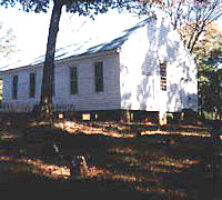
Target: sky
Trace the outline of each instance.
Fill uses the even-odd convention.
[[[0,21],[3,25],[3,28],[6,29],[12,28],[13,32],[16,36],[16,45],[19,50],[24,51],[28,54],[30,53],[31,55],[30,49],[36,53],[38,56],[42,49],[44,45],[46,49],[46,45],[47,39],[50,20],[50,13],[51,12],[38,14],[34,13],[27,13],[20,11],[19,10],[10,8],[6,10],[1,8],[0,12]],[[62,28],[66,29],[66,33],[69,33],[75,27],[70,24],[71,20],[71,16],[70,18],[67,14],[63,14],[61,18],[61,23],[60,23],[62,27],[60,28],[59,37],[67,38],[66,34],[63,36],[64,32]],[[77,21],[76,24],[78,23]]]
[[[11,28],[13,32],[16,37],[15,44],[19,52],[15,55],[13,55],[14,59],[19,59],[19,57],[24,56],[28,59],[35,55],[37,57],[44,54],[46,50],[46,48],[50,18],[51,11],[45,14],[45,13],[38,14],[34,13],[28,13],[20,11],[15,8],[8,8],[7,10],[0,6],[0,22],[5,30]],[[127,27],[130,23],[134,23],[136,19],[131,17],[131,19],[126,13],[120,16],[116,11],[112,11],[109,15],[105,14],[96,16],[96,23],[88,17],[82,17],[64,12],[62,12],[60,24],[60,29],[57,40],[57,48],[70,44],[71,40],[75,41],[75,37],[83,41],[87,38],[89,41],[91,36],[96,39],[97,29],[102,27],[103,34],[100,34],[100,36],[105,37],[109,34],[116,34],[112,33],[106,32],[106,26],[109,26],[110,23],[115,24],[118,19],[118,25],[123,27]],[[222,18],[218,21],[222,31]],[[2,60],[1,63],[8,62],[8,58],[7,60]],[[112,17],[109,17],[111,13]],[[79,32],[81,28],[81,33]]]
[[[19,57],[24,56],[28,59],[34,56],[37,57],[45,54],[50,20],[51,11],[45,14],[45,13],[38,14],[34,13],[27,13],[20,11],[15,8],[11,8],[5,9],[0,7],[0,22],[5,30],[12,28],[13,32],[16,36],[16,40],[15,42],[16,46],[19,51],[16,55],[13,55],[13,60],[19,59]],[[138,21],[138,17],[133,17],[126,13],[120,16],[117,11],[112,10],[109,14],[98,15],[94,21],[90,18],[81,16],[80,18],[77,14],[73,14],[62,12],[60,23],[60,29],[58,34],[57,43],[57,48],[59,48],[70,44],[72,40],[74,43],[78,37],[78,42],[91,39],[95,40],[99,38],[104,39],[109,35],[114,35],[118,36],[118,27],[110,33],[108,27],[111,23],[112,24],[120,26],[126,29],[130,27],[136,21]],[[1,67],[4,62],[8,63],[8,59],[6,60],[1,60]],[[97,36],[99,28],[100,29],[103,31]],[[118,20],[118,23],[115,22]]]

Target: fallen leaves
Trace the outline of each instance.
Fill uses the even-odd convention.
[[[128,147],[125,148],[121,147],[123,148],[119,147],[115,147],[117,148],[112,148],[110,151],[110,153],[119,154],[124,154],[133,155],[137,153],[138,153],[138,151],[132,148]]]
[[[175,127],[177,131],[152,130],[146,130],[149,126],[149,125],[141,123],[139,125],[137,124],[137,128],[132,129],[131,126],[136,124],[130,123],[124,123],[126,124],[115,122],[93,122],[92,124],[88,123],[83,123],[71,121],[64,120],[62,121],[56,122],[54,123],[54,127],[65,131],[69,133],[70,134],[77,134],[81,133],[89,135],[103,135],[111,137],[120,138],[131,138],[136,137],[136,134],[132,134],[131,132],[135,132],[139,131],[142,135],[179,135],[193,137],[211,137],[210,133],[209,133],[205,127],[200,127],[192,125],[187,125],[190,131],[183,131],[186,127],[185,125],[177,126],[175,126]],[[200,131],[196,130],[200,129]],[[221,135],[221,139],[222,141],[222,137]]]
[[[199,163],[199,161],[197,160],[191,160],[187,159],[183,160],[178,160],[170,159],[168,158],[167,160],[163,160],[151,162],[156,165],[169,166],[177,168],[189,168],[193,165],[195,165]]]
[[[197,137],[211,137],[210,133],[206,132],[198,133],[200,132],[191,132],[177,131],[173,132],[172,130],[172,132],[166,131],[157,130],[155,131],[145,131],[141,132],[141,135],[180,135],[184,136]]]
[[[10,133],[12,132],[6,131],[4,132],[0,132],[0,140],[6,141],[9,140],[14,139],[15,135],[14,137],[14,134]]]
[[[0,161],[5,161],[10,162],[14,159],[13,158],[12,156],[7,156],[3,155],[1,156],[0,157]]]
[[[60,166],[44,163],[43,161],[36,159],[24,158],[20,158],[22,159],[18,159],[15,164],[14,167],[17,168],[17,166],[20,166],[20,169],[22,165],[28,165],[30,170],[33,174],[44,175],[42,176],[52,177],[56,179],[67,179],[70,175],[70,169],[65,166]],[[18,171],[17,173],[19,173]]]
[[[110,130],[103,127],[94,127],[86,124],[70,121],[60,121],[62,122],[58,122],[54,123],[54,127],[65,131],[69,133],[70,134],[76,134],[83,133],[87,135],[101,135],[113,137],[120,138],[126,138],[135,137],[134,135],[130,134],[121,134],[117,131]]]
[[[186,192],[184,190],[180,189],[181,190],[177,189],[171,189],[160,187],[156,187],[148,186],[150,187],[146,186],[148,187],[143,186],[140,186],[136,187],[136,189],[137,191],[146,192],[156,193],[160,194],[165,195],[176,198],[184,198],[186,196]]]

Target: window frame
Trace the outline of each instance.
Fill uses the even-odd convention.
[[[29,74],[29,98],[35,98],[36,92],[36,74],[37,73],[33,72]]]
[[[12,80],[12,99],[16,99],[14,100],[18,99],[18,82],[19,78],[18,75],[13,75]]]
[[[103,65],[104,66],[102,61],[96,61],[98,62],[94,62],[94,75],[95,85],[94,83],[95,87],[95,92],[104,92],[104,74],[103,70],[104,72],[103,67],[104,69]]]
[[[76,66],[72,66],[74,67],[70,67],[69,74],[70,74],[69,78],[70,77],[69,81],[70,83],[70,95],[73,95],[78,94],[79,90],[78,85],[78,67]],[[73,73],[74,71],[74,75]]]
[[[160,63],[160,89],[163,91],[167,91],[167,62],[164,62]]]

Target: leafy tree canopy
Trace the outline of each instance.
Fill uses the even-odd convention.
[[[109,8],[113,8],[128,9],[128,10],[135,9],[139,9],[139,13],[146,12],[147,12],[147,5],[151,5],[151,2],[158,2],[158,0],[152,1],[147,0],[143,1],[137,0],[51,0],[55,3],[61,4],[65,6],[67,12],[76,13],[80,15],[84,15],[84,16],[88,15],[93,18],[93,16],[98,14],[99,13],[105,13]],[[49,8],[50,2],[50,0],[0,0],[0,5],[5,7],[6,8],[10,7],[8,6],[14,7],[17,5],[19,9],[21,9],[24,11],[28,12],[32,11],[38,13],[43,12],[47,12]]]
[[[178,30],[185,45],[190,51],[192,53],[195,46],[201,35],[207,28],[208,24],[216,20],[222,16],[222,0],[161,0],[154,5],[159,8],[165,11],[169,16],[175,30]]]
[[[219,61],[219,59],[222,55],[222,32],[216,22],[212,22],[208,24],[206,28],[206,31],[203,32],[202,36],[198,41],[193,51],[194,55],[195,54],[198,65],[199,64],[203,63],[208,64],[214,64],[206,61]]]
[[[222,109],[220,89],[221,91],[221,72],[217,68],[217,63],[222,63],[222,33],[215,22],[211,22],[207,27],[206,31],[203,34],[201,38],[197,43],[193,51],[195,55],[199,70],[198,72],[199,84],[199,91],[201,103],[202,110],[213,113],[217,113],[216,117],[222,118],[221,107]]]

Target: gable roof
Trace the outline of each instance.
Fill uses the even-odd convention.
[[[104,20],[102,24],[102,20],[88,22],[85,27],[81,28],[78,34],[73,33],[73,38],[70,38],[70,44],[57,48],[55,56],[55,61],[60,61],[69,58],[74,58],[78,56],[92,55],[97,53],[116,50],[121,47],[124,42],[128,40],[129,36],[138,29],[145,26],[153,17],[148,17],[138,18],[138,16],[133,16],[127,15],[129,16],[121,19],[121,14],[119,14],[120,18],[120,22],[116,21],[114,23],[105,25],[106,21]],[[31,59],[26,59],[24,54],[20,59],[10,63],[0,68],[1,71],[5,71],[15,69],[26,66],[31,66],[43,63],[45,58],[44,54],[38,57],[37,58],[35,54]],[[94,34],[91,35],[90,31],[87,38],[81,37],[82,33],[87,31],[87,26],[89,26],[89,30],[93,28],[98,30],[94,30]],[[123,24],[121,20],[125,20],[128,19],[128,23]],[[86,36],[86,33],[82,35]],[[72,44],[72,40],[74,41]]]

